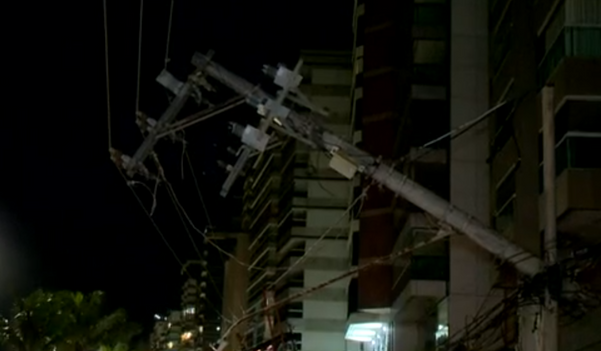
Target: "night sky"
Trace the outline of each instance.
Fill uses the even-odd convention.
[[[57,2],[37,1],[9,2],[12,7],[3,11],[12,24],[4,29],[3,110],[0,131],[2,178],[0,194],[0,303],[4,310],[12,298],[36,288],[106,291],[111,305],[126,307],[135,320],[148,324],[153,313],[178,307],[182,280],[180,267],[153,227],[110,160],[108,156],[106,87],[102,0]],[[282,61],[295,62],[299,48],[350,48],[353,0],[318,1],[234,1],[175,0],[169,69],[181,79],[191,72],[190,59],[194,51],[216,50],[215,60],[250,80],[259,81],[262,65]],[[139,11],[139,2],[108,0],[111,113],[113,147],[131,155],[142,139],[135,123]],[[188,149],[214,224],[228,223],[228,203],[217,196],[225,175],[215,162],[225,157],[224,148],[235,145],[227,129],[227,119],[253,114],[247,107],[197,126],[187,132]],[[140,109],[155,119],[168,105],[168,95],[154,80],[163,68],[167,34],[170,0],[148,0],[144,3]],[[167,175],[195,223],[202,229],[207,223],[189,173],[181,180],[180,168],[181,144],[161,143],[159,150]],[[160,188],[155,219],[181,260],[197,258],[188,237],[165,191]],[[148,208],[152,201],[147,189],[136,187]],[[190,103],[186,111],[195,112],[199,108]],[[226,90],[220,98],[228,98]]]

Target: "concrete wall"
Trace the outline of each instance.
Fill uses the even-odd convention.
[[[248,264],[249,258],[249,236],[245,233],[238,233],[237,240],[234,252],[234,256],[237,260],[230,259],[226,262],[225,267],[223,306],[222,314],[225,318],[222,322],[221,330],[223,334],[229,326],[226,321],[226,319],[230,321],[238,319],[243,315],[247,308],[246,290],[248,286],[248,268],[242,264]],[[237,333],[243,334],[247,327],[247,323],[241,323],[230,335],[228,339],[228,346],[226,350],[240,350],[241,346],[238,338]]]
[[[451,2],[451,92],[451,128],[453,129],[475,118],[488,109],[488,48],[487,1],[455,0]],[[463,329],[473,318],[481,307],[493,303],[493,299],[487,298],[495,277],[492,256],[463,236],[452,236],[450,240],[449,332],[450,335],[461,334]],[[450,200],[453,204],[472,214],[485,223],[489,223],[489,170],[486,160],[488,156],[488,128],[486,120],[452,141],[450,158],[451,188]]]
[[[339,233],[347,233],[350,223],[346,209],[351,193],[352,183],[330,171],[328,157],[317,151],[308,151],[311,170],[308,178],[298,178],[294,181],[307,190],[307,198],[298,203],[305,203],[306,221],[304,230],[305,256],[298,268],[303,270],[304,288],[310,288],[342,274],[348,269],[347,236]],[[346,344],[344,337],[347,314],[347,302],[346,287],[349,281],[339,281],[303,299],[303,318],[287,320],[294,332],[302,334],[301,351],[343,351]],[[305,69],[311,77],[311,85],[300,87],[314,103],[329,110],[331,115],[325,119],[329,129],[340,135],[345,136],[349,134],[352,70],[350,65],[351,53],[348,52],[348,66],[330,66],[325,62],[319,64],[319,60],[306,59]],[[329,90],[320,88],[325,85],[346,88]],[[307,149],[300,146],[296,152],[307,153]],[[306,236],[311,232],[311,238]]]

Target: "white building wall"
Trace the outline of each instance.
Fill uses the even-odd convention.
[[[348,269],[348,252],[345,234],[336,239],[331,229],[348,229],[350,224],[346,207],[350,198],[352,183],[344,179],[337,180],[327,179],[313,180],[309,178],[306,182],[308,199],[325,200],[340,200],[328,203],[336,204],[334,208],[307,208],[306,229],[316,229],[316,238],[305,239],[305,244],[304,287],[309,288],[341,275]],[[288,321],[294,326],[294,331],[302,334],[301,351],[343,351],[347,348],[344,337],[347,315],[347,297],[346,290],[348,280],[335,283],[303,300],[303,318]],[[350,116],[352,71],[350,66],[346,69],[319,66],[311,70],[311,85],[329,85],[348,86],[348,95],[340,96],[310,96],[311,100],[316,104],[327,109],[331,115],[324,120],[335,133],[346,137],[350,130]],[[320,175],[329,170],[329,158],[321,152],[309,151],[309,163]],[[325,237],[320,240],[318,236],[326,232]]]
[[[451,128],[453,129],[477,117],[488,109],[488,24],[487,1],[455,0],[451,2]],[[489,296],[496,274],[491,255],[463,236],[451,236],[450,243],[449,331],[449,335],[462,335],[465,325],[471,322],[481,308],[485,309],[498,300]],[[489,147],[487,119],[451,142],[451,202],[476,217],[484,223],[489,223],[489,169],[487,161]]]
[[[307,211],[307,227],[321,227],[325,229],[330,227],[339,228],[345,228],[349,226],[348,219],[348,215],[344,209],[311,209]]]

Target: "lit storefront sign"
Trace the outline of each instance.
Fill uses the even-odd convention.
[[[372,323],[354,323],[349,325],[345,337],[346,340],[365,343],[369,343],[371,351],[388,351],[389,328],[388,323],[374,322]]]

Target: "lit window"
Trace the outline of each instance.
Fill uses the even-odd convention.
[[[167,347],[168,349],[172,349],[174,345],[173,346],[173,342],[168,342]]]
[[[203,326],[199,326],[199,333],[201,333],[202,335],[203,331]]]
[[[182,334],[181,337],[182,342],[185,341],[189,340],[192,336],[192,333],[190,332],[186,332]]]
[[[195,312],[195,308],[193,307],[189,307],[184,310],[184,315],[193,315]]]
[[[358,58],[355,63],[355,74],[357,75],[363,73],[364,65],[363,58]]]

